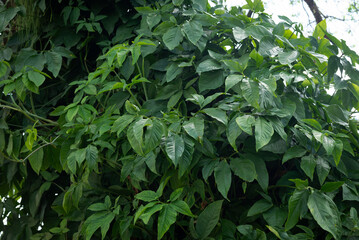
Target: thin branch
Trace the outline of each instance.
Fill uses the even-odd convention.
[[[323,20],[322,15],[323,14],[319,11],[318,7],[314,1],[315,0],[304,0],[307,4],[313,15],[315,19],[317,24],[321,22]]]
[[[20,160],[20,162],[24,162],[26,160],[33,154],[42,148],[49,145],[53,144],[60,136],[61,135],[57,136],[54,140],[43,145],[42,145],[29,154],[29,155],[22,160]]]

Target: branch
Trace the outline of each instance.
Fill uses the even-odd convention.
[[[304,0],[307,4],[312,13],[313,14],[317,24],[321,22],[323,20],[322,15],[318,8],[318,7],[314,1],[315,0]]]

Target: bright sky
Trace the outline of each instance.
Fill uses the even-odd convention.
[[[348,8],[351,0],[316,0],[319,10],[326,16],[333,16],[326,19],[327,23],[328,31],[339,39],[344,39],[350,47],[351,47],[359,54],[359,43],[354,36],[359,36],[359,29],[353,20],[351,22],[348,12]],[[272,15],[276,23],[281,21],[277,16],[282,15],[289,17],[294,22],[302,23],[305,33],[309,34],[313,32],[315,27],[314,18],[306,3],[302,0],[295,0],[293,5],[290,4],[291,0],[263,0],[265,8],[265,12]],[[241,6],[246,4],[246,0],[226,0],[228,6]],[[352,16],[359,20],[359,14],[353,13]],[[342,19],[348,19],[347,21],[337,20],[331,17]]]

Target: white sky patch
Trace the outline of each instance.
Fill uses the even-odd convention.
[[[348,8],[351,1],[349,0],[316,0],[319,10],[326,16],[330,16],[327,19],[327,30],[339,39],[344,39],[347,43],[349,47],[353,48],[354,51],[359,52],[359,45],[355,36],[359,36],[359,29],[354,21],[349,20],[351,16],[359,20],[359,14],[354,13],[349,15]],[[313,32],[316,24],[312,13],[305,2],[303,0],[297,1],[292,5],[290,4],[291,0],[264,0],[265,12],[273,16],[274,21],[278,23],[282,21],[277,17],[281,15],[286,16],[294,22],[301,23],[304,29],[303,32],[308,36]],[[235,6],[242,6],[246,4],[246,0],[226,0],[226,4],[228,7]],[[341,21],[334,18],[345,19],[348,21]]]

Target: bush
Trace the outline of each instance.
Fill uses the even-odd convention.
[[[113,1],[43,1],[31,0],[19,5],[9,1],[0,11],[3,48],[0,53],[1,98],[0,103],[0,208],[2,239],[245,239],[354,239],[359,236],[357,207],[359,175],[357,123],[351,114],[359,108],[359,72],[355,67],[359,57],[347,45],[327,32],[325,20],[318,24],[312,36],[304,37],[300,26],[284,16],[277,25],[265,12],[261,0],[248,1],[247,5],[227,10],[221,5],[210,5],[207,0]]]

